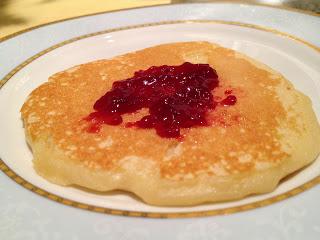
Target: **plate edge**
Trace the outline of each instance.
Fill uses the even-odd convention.
[[[270,4],[258,3],[249,3],[251,2],[243,3],[238,3],[231,1],[216,0],[214,3],[202,3],[198,2],[188,3],[173,3],[173,2],[165,4],[158,4],[146,6],[132,7],[114,10],[110,10],[81,15],[67,18],[60,19],[45,23],[36,25],[16,32],[7,35],[0,38],[0,44],[4,41],[8,40],[17,36],[42,27],[71,20],[78,19],[84,17],[96,16],[96,15],[126,11],[134,10],[139,9],[157,7],[162,7],[178,5],[182,5],[205,4],[211,5],[222,4],[232,4],[237,5],[242,4],[240,5],[256,6],[265,7],[292,12],[303,14],[310,16],[320,17],[320,14],[311,11],[299,9],[291,7],[285,6],[275,6]]]

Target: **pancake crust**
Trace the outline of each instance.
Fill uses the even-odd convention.
[[[34,159],[34,166],[38,174],[54,183],[62,185],[76,185],[99,191],[107,191],[119,189],[134,193],[149,204],[180,206],[243,198],[248,195],[268,192],[273,190],[282,178],[312,162],[320,151],[320,127],[313,111],[310,99],[295,89],[283,76],[264,65],[230,49],[206,42],[184,42],[160,45],[106,60],[101,60],[80,65],[51,76],[48,81],[33,91],[21,109],[27,141],[32,148]],[[162,65],[179,65],[187,61],[194,63],[208,63],[218,72],[220,84],[214,91],[214,96],[223,98],[225,89],[231,89],[238,99],[236,105],[228,107],[219,106],[207,116],[212,126],[181,129],[184,140],[160,138],[153,129],[142,129],[126,128],[124,124],[117,126],[104,125],[99,133],[94,134],[84,131],[89,124],[82,119],[93,111],[93,103],[110,89],[114,81],[131,77],[135,71]],[[124,115],[124,122],[137,120],[147,113],[145,109],[135,113]]]

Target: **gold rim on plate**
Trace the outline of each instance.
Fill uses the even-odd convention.
[[[196,2],[188,3],[173,3],[171,0],[171,3],[163,4],[158,4],[147,6],[143,6],[127,8],[114,10],[110,10],[98,12],[87,14],[71,17],[57,20],[50,22],[37,25],[24,29],[8,35],[4,36],[0,38],[0,43],[4,41],[14,37],[33,30],[41,27],[75,19],[103,14],[110,13],[140,9],[147,8],[177,5],[200,4]],[[277,6],[269,4],[263,3],[254,3],[246,2],[242,3],[233,1],[216,0],[213,2],[207,4],[230,4],[255,6],[265,7],[292,12],[313,16],[320,17],[320,14],[308,10],[304,10],[286,6]]]
[[[46,191],[36,186],[22,178],[6,165],[4,161],[0,157],[0,168],[6,175],[25,188],[33,192],[46,198],[62,204],[78,208],[101,213],[116,215],[138,217],[161,218],[179,218],[192,217],[209,216],[230,214],[258,208],[272,204],[289,198],[309,189],[314,186],[318,185],[320,182],[320,176],[317,177],[289,191],[270,198],[238,206],[212,210],[188,212],[170,212],[166,213],[158,212],[147,212],[137,211],[121,210],[95,206],[68,199]],[[14,75],[24,67],[41,56],[53,50],[76,41],[94,36],[119,31],[147,27],[163,25],[189,23],[189,24],[196,23],[224,24],[250,28],[262,31],[269,32],[288,38],[301,43],[319,52],[320,54],[320,48],[294,36],[269,28],[262,27],[257,25],[236,22],[217,20],[182,20],[180,21],[169,21],[154,23],[149,23],[131,26],[122,27],[93,33],[87,34],[64,41],[36,54],[25,61],[8,73],[0,82],[0,89]]]

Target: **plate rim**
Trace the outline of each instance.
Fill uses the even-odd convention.
[[[59,203],[81,209],[114,215],[137,217],[160,218],[183,218],[208,216],[223,215],[235,213],[267,206],[272,204],[289,198],[320,184],[320,175],[312,179],[301,185],[281,194],[265,199],[237,206],[211,210],[178,212],[150,212],[125,210],[102,207],[80,202],[63,197],[49,192],[29,182],[14,172],[0,157],[0,170],[15,182],[21,186],[41,196]],[[183,20],[163,21],[151,23],[147,23],[109,29],[92,33],[86,34],[63,41],[48,48],[36,54],[24,61],[12,70],[0,80],[0,92],[5,83],[7,82],[18,72],[23,68],[41,56],[58,48],[77,41],[83,39],[108,33],[132,29],[173,24],[188,24],[199,23],[222,24],[244,27],[248,28],[273,33],[285,37],[303,44],[315,50],[320,53],[320,48],[306,41],[292,35],[274,29],[253,24],[232,21],[218,20]]]
[[[277,6],[265,3],[259,3],[245,2],[243,3],[239,2],[235,2],[231,0],[223,1],[225,0],[216,0],[213,2],[181,2],[173,3],[157,4],[146,6],[130,7],[121,9],[101,11],[77,16],[60,19],[45,23],[26,28],[10,34],[0,37],[0,44],[5,41],[20,35],[42,27],[71,20],[73,20],[85,17],[96,16],[96,15],[112,13],[139,9],[150,8],[165,7],[181,5],[192,5],[201,4],[212,5],[223,4],[242,5],[253,6],[273,8],[274,9],[292,12],[303,14],[311,16],[320,17],[320,13],[316,13],[308,10],[299,9],[291,7],[285,6]]]

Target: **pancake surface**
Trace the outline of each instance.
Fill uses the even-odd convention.
[[[107,191],[118,189],[132,192],[150,204],[180,206],[243,198],[248,195],[268,192],[273,190],[282,178],[312,162],[320,151],[320,128],[308,97],[297,91],[283,76],[269,68],[239,53],[208,42],[185,42],[160,45],[106,60],[101,60],[77,66],[51,76],[48,81],[33,91],[21,109],[27,140],[33,151],[34,166],[38,174],[52,182],[62,185],[76,185],[99,191]],[[183,141],[159,137],[153,129],[138,129],[125,127],[125,123],[137,120],[148,113],[145,109],[123,116],[124,123],[117,126],[103,125],[98,133],[87,133],[88,122],[82,119],[93,111],[93,104],[112,87],[114,81],[130,78],[136,71],[147,69],[152,66],[171,65],[179,65],[185,62],[207,63],[216,70],[219,77],[219,87],[214,89],[214,97],[224,99],[224,92],[231,89],[238,102],[233,106],[217,106],[214,110],[209,112],[207,118],[211,125],[207,127],[199,127],[181,130]]]

